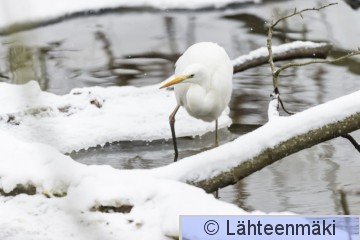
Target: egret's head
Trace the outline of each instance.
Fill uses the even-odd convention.
[[[185,68],[183,72],[179,75],[169,82],[166,83],[160,87],[160,89],[181,83],[189,83],[202,84],[207,78],[208,80],[208,72],[202,65],[198,64],[192,64]]]

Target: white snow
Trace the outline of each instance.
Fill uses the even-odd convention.
[[[232,142],[220,146],[216,148],[181,160],[173,164],[152,170],[154,175],[181,181],[185,182],[190,181],[198,181],[210,178],[222,172],[224,172],[241,163],[251,159],[265,149],[270,148],[290,138],[320,127],[326,124],[333,123],[360,112],[360,90],[353,93],[325,103],[288,117],[277,117],[254,131],[240,137]]]
[[[301,48],[312,48],[319,47],[327,45],[326,43],[317,43],[309,41],[295,41],[293,42],[287,43],[277,46],[273,46],[272,49],[273,55],[275,55],[281,53],[285,53],[294,49]],[[263,57],[268,57],[269,55],[267,47],[262,47],[253,51],[252,51],[248,54],[240,56],[232,61],[234,66],[241,64],[245,62],[250,61],[256,58]]]
[[[28,84],[16,86],[4,83],[0,84],[0,94],[3,107],[1,111],[0,146],[0,188],[6,192],[10,192],[19,184],[36,186],[37,195],[31,196],[22,194],[15,197],[0,196],[0,239],[135,239],[169,239],[169,236],[178,236],[178,223],[180,214],[227,214],[231,215],[254,214],[264,214],[260,212],[249,213],[232,205],[217,200],[202,190],[179,182],[205,179],[249,159],[263,150],[289,138],[325,124],[335,122],[360,111],[360,91],[312,108],[292,116],[275,118],[264,126],[232,142],[161,168],[150,170],[117,170],[107,166],[85,166],[60,153],[58,149],[65,149],[64,145],[54,147],[47,145],[51,142],[40,143],[43,132],[52,132],[54,137],[59,137],[63,134],[71,134],[66,128],[76,130],[72,140],[64,138],[64,144],[69,140],[73,145],[78,141],[82,142],[78,145],[83,147],[90,137],[89,132],[100,135],[90,141],[94,143],[101,138],[102,131],[104,136],[117,130],[101,129],[103,121],[110,125],[114,125],[123,118],[139,116],[139,110],[133,107],[138,99],[143,99],[140,105],[149,115],[145,115],[140,118],[151,125],[142,127],[133,122],[137,118],[130,118],[129,132],[139,130],[139,135],[151,132],[152,137],[157,132],[151,122],[158,119],[160,114],[165,119],[163,124],[167,126],[167,114],[170,110],[164,108],[175,105],[174,93],[158,90],[158,85],[141,88],[126,87],[94,88],[75,89],[68,95],[58,96],[40,91],[35,81]],[[100,206],[134,206],[129,213],[103,213],[91,210]],[[53,126],[52,131],[44,131],[41,126]],[[67,193],[64,197],[59,198],[52,195]],[[156,112],[154,102],[163,110]],[[96,100],[100,108],[89,102]],[[117,108],[126,107],[117,114]],[[67,118],[75,118],[65,124]],[[43,121],[41,125],[36,125],[38,121]],[[37,112],[31,109],[44,109]],[[14,117],[8,117],[12,111]],[[38,133],[39,138],[32,136]]]
[[[194,0],[190,1],[186,0],[108,0],[91,0],[87,1],[79,0],[65,0],[59,1],[37,0],[3,0],[0,4],[0,28],[4,28],[12,24],[18,23],[16,24],[47,20],[79,12],[87,12],[92,13],[104,9],[109,9],[122,7],[133,8],[145,8],[149,7],[163,10],[168,9],[190,9],[213,8],[219,8],[224,7],[230,4],[249,2],[260,2],[260,0]]]
[[[175,181],[155,178],[147,174],[148,170],[139,171],[135,170],[117,170],[107,166],[85,166],[60,153],[55,149],[47,145],[39,143],[28,143],[18,139],[4,131],[0,129],[0,144],[2,148],[0,152],[0,188],[9,193],[19,184],[36,186],[37,194],[33,196],[22,194],[15,197],[0,197],[0,239],[75,239],[79,240],[84,239],[169,239],[165,236],[178,236],[179,214],[248,214],[233,205],[216,200],[211,194],[206,194],[203,190]],[[134,206],[129,213],[104,213],[92,211],[93,207],[100,206],[118,206],[129,205]],[[54,197],[46,198],[45,194],[51,196],[56,193],[66,192],[66,196],[60,198]]]
[[[272,97],[273,99],[269,102],[268,113],[268,121],[270,121],[276,119],[280,116],[278,109],[279,108],[279,104],[278,95]]]
[[[0,130],[0,143],[2,147],[0,154],[0,188],[9,193],[17,184],[31,184],[37,187],[37,194],[32,196],[23,194],[12,197],[0,196],[0,239],[9,240],[17,239],[28,240],[55,240],[70,239],[83,240],[108,239],[121,240],[142,239],[155,240],[170,239],[179,235],[179,215],[265,215],[258,211],[249,213],[233,205],[215,199],[211,194],[207,194],[201,189],[176,181],[151,176],[150,170],[117,170],[107,166],[86,166],[73,161],[70,157],[62,155],[55,149],[45,144],[24,142]],[[115,207],[132,206],[130,212],[123,213],[93,211],[100,206],[111,206]],[[60,193],[67,192],[66,196],[54,198],[53,193]],[[289,211],[281,213],[269,213],[276,215],[290,215]],[[337,231],[339,235],[344,234]]]
[[[172,138],[168,120],[170,114],[176,106],[176,101],[173,91],[159,89],[160,84],[140,88],[134,87],[110,87],[106,88],[96,87],[73,89],[68,95],[60,96],[41,91],[37,82],[32,81],[24,85],[13,85],[5,83],[0,83],[0,101],[4,107],[0,108],[0,129],[5,129],[13,135],[31,142],[39,142],[48,144],[65,153],[117,141],[130,140],[144,140],[149,141],[159,139],[167,139]],[[189,116],[185,110],[181,109],[176,116],[176,128],[177,136],[192,136],[201,135],[215,129],[215,123],[207,123]],[[219,119],[219,127],[223,128],[231,124],[231,120],[228,116],[228,108]],[[9,121],[9,114],[16,117]]]
[[[222,202],[202,190],[177,181],[201,180],[215,175],[249,159],[264,149],[293,136],[328,123],[340,120],[352,113],[359,112],[360,91],[313,108],[290,117],[277,117],[259,129],[232,142],[161,168],[150,170],[117,170],[107,166],[86,166],[76,162],[62,153],[69,152],[115,141],[130,140],[149,140],[169,138],[168,116],[176,104],[173,92],[158,89],[159,85],[139,88],[131,87],[116,87],[102,88],[98,87],[75,89],[67,95],[59,96],[41,91],[36,82],[31,82],[25,85],[12,85],[0,82],[0,142],[0,188],[7,193],[12,191],[19,184],[36,186],[37,194],[33,196],[23,194],[12,197],[0,196],[0,239],[10,240],[15,239],[29,240],[36,239],[85,239],[168,239],[172,236],[178,236],[178,223],[180,214],[226,214],[233,215],[252,214],[244,211],[234,205]],[[127,7],[150,7],[162,9],[222,7],[230,3],[243,2],[247,0],[176,0],[125,0],[59,1],[37,0],[9,0],[1,2],[0,29],[13,24],[51,19],[80,11],[95,11],[106,8]],[[192,118],[183,110],[178,113],[176,127],[178,136],[200,135],[213,129],[213,125]],[[125,205],[134,206],[129,213],[104,213],[92,211],[93,207],[102,205],[119,207]],[[234,60],[235,64],[258,55],[267,56],[267,49],[265,48]],[[228,126],[231,122],[226,111],[220,119],[220,127]],[[66,193],[65,197],[56,197],[52,195]],[[274,47],[273,52],[287,50],[278,48]],[[290,45],[285,48],[290,49],[295,46]],[[253,214],[264,214],[258,211]]]

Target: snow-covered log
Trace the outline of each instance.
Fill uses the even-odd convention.
[[[149,170],[120,170],[107,166],[87,166],[74,161],[68,156],[62,154],[54,148],[45,144],[24,141],[13,136],[5,131],[0,130],[0,192],[0,239],[50,239],[55,240],[76,238],[77,240],[100,239],[137,239],[162,240],[177,239],[179,235],[179,214],[229,214],[246,215],[251,214],[234,205],[217,200],[210,194],[206,194],[202,189],[169,179],[159,179],[149,174]],[[265,214],[258,211],[253,214]]]
[[[326,141],[360,129],[360,90],[353,93],[317,106],[288,117],[278,117],[274,118],[266,124],[250,133],[240,137],[232,142],[211,150],[186,158],[176,163],[160,168],[152,170],[155,175],[166,178],[174,179],[190,183],[204,189],[208,192],[212,192],[218,189],[235,183],[247,176],[285,157],[302,150]]]
[[[308,41],[296,41],[294,42],[288,43],[273,47],[273,57],[274,61],[279,61],[296,59],[303,58],[326,58],[328,54],[332,47],[332,45],[328,43],[316,43]],[[266,47],[262,47],[249,53],[249,54],[241,56],[233,60],[234,73],[239,72],[262,65],[268,63],[269,54]]]

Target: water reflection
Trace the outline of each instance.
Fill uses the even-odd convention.
[[[113,81],[116,85],[120,86],[129,85],[129,80],[134,78],[140,73],[141,73],[139,69],[136,69],[136,65],[131,66],[124,64],[120,62],[118,64],[116,57],[115,57],[112,49],[112,45],[105,33],[99,30],[99,31],[95,32],[95,39],[96,39],[102,42],[102,48],[106,56],[107,64],[101,69],[96,70],[92,70],[91,75],[95,78],[104,78],[108,80]]]
[[[48,49],[44,48],[34,48],[23,45],[17,43],[9,45],[7,53],[6,58],[8,65],[8,70],[6,74],[8,79],[11,79],[12,82],[16,84],[22,84],[26,83],[31,80],[37,79],[42,89],[46,89],[46,86],[48,81],[47,77],[46,64],[46,57]]]
[[[160,82],[173,73],[175,61],[188,46],[198,41],[213,41],[225,46],[232,58],[264,46],[266,33],[266,18],[259,14],[251,14],[252,7],[227,11],[195,12],[139,12],[115,11],[102,15],[92,15],[76,18],[45,27],[1,37],[2,47],[0,51],[0,79],[20,84],[31,79],[37,79],[44,90],[60,94],[68,93],[72,88],[97,85],[101,86],[122,85],[143,86]],[[300,213],[323,214],[334,214],[340,212],[337,196],[333,189],[339,184],[359,188],[357,177],[360,167],[357,154],[345,140],[335,140],[298,153],[256,173],[235,185],[220,191],[220,199],[237,204],[246,210],[281,211],[292,211]],[[360,73],[359,60],[353,58],[336,64],[316,65],[298,69],[290,69],[282,75],[280,85],[284,100],[291,111],[300,111],[349,93],[360,88],[359,77]],[[231,141],[237,137],[256,128],[267,121],[267,108],[272,86],[269,67],[264,66],[234,75],[234,89],[230,107],[230,115],[234,123],[229,130],[223,130],[220,134],[221,143]],[[171,141],[160,140],[151,142],[124,142],[109,144],[102,148],[95,148],[70,154],[78,161],[89,164],[109,164],[118,168],[151,168],[171,163],[173,158],[173,150]],[[279,27],[274,35],[276,44],[294,40],[319,40],[310,23],[300,24],[288,21]],[[210,133],[200,138],[179,138],[180,159],[195,154],[211,147],[214,136]],[[335,38],[337,29],[332,29],[327,15],[320,15],[315,21],[321,23],[319,28],[327,28],[327,35],[320,39]],[[263,8],[268,12],[284,13],[284,9],[279,6],[272,7],[272,1],[265,1]],[[351,206],[353,213],[360,213],[360,199],[351,198]],[[344,55],[348,50],[335,46],[332,57]],[[20,44],[13,39],[28,39]],[[360,133],[354,135],[360,140]]]

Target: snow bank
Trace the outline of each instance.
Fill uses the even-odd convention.
[[[168,117],[177,104],[173,91],[159,90],[159,85],[138,88],[134,87],[110,87],[106,88],[96,87],[73,89],[68,95],[60,96],[41,91],[37,83],[33,81],[23,85],[13,85],[5,83],[0,83],[0,101],[3,106],[0,110],[0,128],[22,139],[32,142],[46,143],[58,149],[62,152],[70,152],[106,144],[104,143],[119,141],[167,139],[171,138],[171,133],[168,121]],[[215,123],[207,123],[189,116],[185,110],[181,109],[176,116],[176,125],[177,137],[201,135],[215,129]],[[223,128],[231,124],[231,120],[227,115],[229,111],[227,109],[219,119],[219,127]]]
[[[60,153],[55,149],[44,144],[36,143],[26,143],[0,130],[0,143],[2,147],[0,154],[0,189],[10,193],[18,184],[29,184],[35,186],[38,194],[32,195],[21,194],[14,197],[6,197],[0,196],[0,239],[9,240],[15,239],[30,240],[60,240],[65,239],[88,240],[96,239],[119,240],[144,239],[153,240],[165,240],[173,239],[179,236],[179,215],[265,215],[258,211],[249,213],[231,204],[219,201],[210,194],[206,194],[203,190],[183,183],[167,179],[161,179],[152,177],[149,170],[117,170],[107,166],[87,166],[74,162],[71,158]],[[102,206],[111,207],[124,210],[117,212],[102,212],[98,211]],[[62,197],[55,197],[51,195],[63,191],[67,193]],[[292,214],[284,212],[271,214],[279,215]],[[345,233],[337,231],[337,236]]]
[[[152,8],[164,10],[167,9],[190,9],[213,8],[220,8],[228,6],[230,4],[249,2],[258,2],[261,0],[194,0],[190,1],[186,0],[92,0],[90,1],[74,0],[50,1],[46,0],[5,0],[0,2],[0,28],[4,28],[12,24],[19,23],[25,23],[39,21],[44,21],[79,12],[95,12],[104,9],[108,9],[124,7],[129,8]]]
[[[62,154],[56,149],[46,144],[38,143],[39,139],[30,134],[44,134],[43,126],[53,126],[54,138],[71,132],[65,128],[85,135],[70,135],[77,141],[82,141],[81,146],[90,138],[88,133],[110,135],[114,134],[109,129],[99,130],[99,125],[90,125],[94,122],[113,125],[126,116],[138,117],[139,112],[135,106],[135,99],[142,99],[140,106],[147,112],[152,114],[142,116],[143,121],[150,124],[150,128],[139,126],[131,117],[129,131],[156,132],[151,122],[159,114],[154,107],[154,100],[161,108],[173,100],[171,108],[175,102],[173,93],[157,90],[158,86],[139,88],[128,87],[94,88],[75,89],[68,95],[58,96],[40,91],[35,81],[26,85],[18,86],[0,83],[0,94],[3,107],[1,111],[0,144],[0,189],[8,194],[20,184],[35,186],[37,195],[31,196],[23,194],[13,197],[0,196],[0,239],[23,239],[28,240],[55,239],[167,239],[178,235],[179,214],[220,214],[225,215],[264,214],[260,212],[248,213],[233,205],[216,200],[211,194],[207,194],[202,190],[176,181],[200,180],[213,176],[251,158],[265,148],[270,147],[290,137],[331,122],[335,122],[352,113],[359,112],[360,91],[340,98],[289,117],[277,117],[262,127],[229,143],[162,168],[150,170],[117,170],[107,166],[85,166]],[[111,207],[124,210],[116,213],[106,213],[95,211],[103,206]],[[163,115],[167,126],[167,111]],[[43,125],[34,125],[39,121],[43,121]],[[116,108],[124,108],[118,114]],[[71,117],[75,118],[71,121],[63,123]],[[52,196],[66,194],[59,198]],[[64,144],[70,139],[63,138]]]
[[[44,144],[23,142],[0,129],[0,144],[2,148],[0,152],[0,189],[6,192],[10,192],[19,184],[36,186],[37,194],[33,196],[22,194],[15,197],[0,197],[0,239],[21,239],[25,240],[36,239],[127,239],[169,239],[165,236],[178,236],[179,214],[246,214],[246,212],[233,205],[216,200],[211,194],[206,194],[203,190],[172,180],[154,178],[147,174],[148,170],[117,170],[107,166],[85,166],[60,153],[55,149]],[[115,207],[126,206],[132,207],[130,212],[126,211],[122,213],[104,213],[93,210],[100,206],[111,206]],[[60,193],[66,193],[66,196],[59,198],[53,197],[49,198],[45,197]]]

